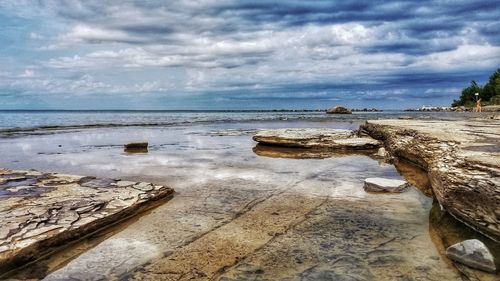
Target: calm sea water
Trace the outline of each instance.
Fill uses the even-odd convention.
[[[169,126],[205,123],[244,122],[287,120],[325,121],[329,122],[337,120],[341,122],[360,121],[367,119],[390,118],[397,118],[404,115],[433,118],[456,118],[464,115],[461,113],[428,113],[395,111],[373,112],[356,112],[350,115],[330,115],[323,112],[249,112],[245,111],[237,112],[192,111],[0,111],[0,130],[22,128],[56,127],[79,126],[98,126],[102,127],[109,126]]]

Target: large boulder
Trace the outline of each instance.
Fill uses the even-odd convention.
[[[352,114],[352,110],[343,106],[335,106],[335,107],[328,109],[327,112],[329,114]]]
[[[446,255],[451,259],[458,262],[474,268],[489,272],[495,272],[496,268],[493,256],[485,245],[480,241],[476,239],[470,239],[453,245],[447,248]]]
[[[370,192],[378,192],[399,193],[403,192],[410,186],[406,181],[393,179],[381,178],[367,178],[364,182],[364,190]]]
[[[253,140],[266,145],[272,145],[290,147],[310,148],[321,149],[371,149],[379,147],[382,144],[378,141],[369,137],[358,137],[355,131],[338,129],[333,129],[295,128],[290,129],[277,129],[263,130],[259,131],[254,135]]]

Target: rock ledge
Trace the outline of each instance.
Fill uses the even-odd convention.
[[[0,169],[0,272],[4,272],[49,253],[58,247],[113,224],[147,208],[148,202],[170,197],[173,193],[173,188],[147,183],[130,182],[111,179],[104,179],[52,173],[42,173],[35,171],[24,171]]]
[[[391,155],[409,160],[425,169],[429,176],[434,194],[442,207],[455,217],[471,227],[481,232],[496,241],[500,241],[500,130],[500,121],[493,119],[474,119],[453,121],[437,120],[370,120],[361,126],[362,131],[379,140],[383,141],[387,150]]]
[[[373,149],[379,147],[382,143],[369,137],[358,137],[355,131],[350,130],[332,129],[320,128],[322,129],[304,128],[289,128],[287,129],[277,129],[263,130],[259,131],[254,135],[253,140],[266,145],[320,149]]]

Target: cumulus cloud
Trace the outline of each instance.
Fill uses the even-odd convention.
[[[22,43],[26,53],[7,52],[3,55],[21,75],[0,81],[0,90],[23,93],[66,92],[74,94],[149,94],[178,95],[203,94],[228,100],[267,99],[337,99],[343,96],[353,100],[368,100],[383,97],[418,99],[433,99],[442,102],[459,93],[450,92],[472,79],[486,79],[489,72],[500,65],[500,36],[498,25],[499,8],[491,1],[393,1],[389,3],[377,1],[279,1],[185,0],[166,4],[162,1],[66,1],[50,0],[38,2],[5,0],[0,5],[0,14],[25,24],[27,35]],[[3,40],[10,42],[20,34],[9,33]]]

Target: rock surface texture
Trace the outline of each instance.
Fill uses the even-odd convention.
[[[254,135],[253,140],[263,144],[290,147],[310,148],[319,149],[372,149],[378,147],[381,143],[378,141],[369,137],[358,137],[355,131],[338,129],[323,129],[301,128],[293,128],[291,129],[279,129],[261,130]]]
[[[381,120],[367,121],[361,128],[371,136],[384,142],[387,149],[392,155],[406,159],[417,164],[426,170],[429,176],[434,194],[439,202],[448,212],[468,225],[495,240],[500,241],[500,121],[495,119],[474,119],[470,120],[443,121],[437,120]]]
[[[470,239],[456,244],[451,246],[446,249],[446,254],[449,258],[474,268],[490,272],[495,272],[496,268],[493,256],[485,245],[480,241],[476,239]]]
[[[409,186],[407,182],[402,180],[391,179],[381,178],[367,178],[364,182],[364,187],[365,191],[372,192],[388,192],[397,193],[404,192],[408,187]]]
[[[50,253],[56,247],[60,246],[124,219],[145,208],[148,201],[156,200],[170,196],[174,192],[171,188],[147,183],[127,182],[118,180],[49,173],[41,173],[37,171],[21,171],[0,169],[0,273],[16,265],[31,261],[43,255]]]

